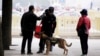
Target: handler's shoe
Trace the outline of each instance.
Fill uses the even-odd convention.
[[[38,51],[37,54],[42,53],[44,52],[42,51]]]
[[[32,52],[28,52],[27,54],[32,55],[33,53]]]
[[[24,55],[25,54],[25,50],[21,50],[21,54]]]

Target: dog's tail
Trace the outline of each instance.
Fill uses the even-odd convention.
[[[68,46],[67,42],[66,45],[67,47],[71,47],[72,45],[72,44],[71,42]]]

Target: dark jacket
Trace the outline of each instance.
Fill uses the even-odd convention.
[[[53,15],[45,15],[42,19],[42,31],[46,32],[47,33],[54,33],[54,32],[56,25],[56,17]]]
[[[34,31],[36,27],[36,21],[40,19],[31,11],[27,11],[29,12],[24,13],[21,20],[21,30],[32,31]]]

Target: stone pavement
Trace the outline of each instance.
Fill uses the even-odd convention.
[[[18,37],[17,39],[17,37],[13,37],[12,40],[12,45],[16,45],[14,46],[10,46],[10,49],[12,50],[5,50],[5,56],[47,56],[43,54],[39,54],[35,53],[37,52],[39,48],[38,43],[39,43],[39,39],[35,38],[34,39],[33,37],[32,48],[33,55],[29,55],[25,54],[26,55],[21,55],[20,52],[21,47],[22,37]],[[69,51],[67,56],[80,56],[81,54],[81,48],[79,39],[67,39],[65,38],[68,43],[71,43],[72,41],[72,46],[67,48],[69,49]],[[89,45],[88,56],[100,56],[100,39],[89,39],[88,44]],[[65,56],[67,55],[63,55],[63,50],[59,48],[58,48],[57,44],[54,48],[53,46],[53,51],[51,52],[50,53],[48,56]],[[27,46],[26,45],[26,47],[27,47]]]

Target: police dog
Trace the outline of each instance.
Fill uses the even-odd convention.
[[[68,53],[68,49],[65,47],[69,47],[73,44],[71,42],[68,46],[68,44],[65,39],[52,37],[48,37],[47,35],[42,32],[41,31],[40,36],[45,39],[46,43],[45,41],[46,45],[46,51],[45,55],[48,55],[50,50],[50,45],[54,44],[52,45],[58,44],[58,47],[64,49],[64,53],[62,53],[67,55]]]

